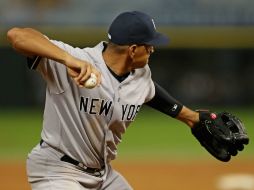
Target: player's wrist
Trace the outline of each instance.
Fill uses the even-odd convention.
[[[75,63],[76,62],[75,59],[77,58],[75,58],[67,52],[63,52],[62,59],[61,63],[65,65],[67,67],[71,68],[75,68],[74,62]]]
[[[199,113],[195,111],[193,111],[188,108],[184,106],[183,107],[181,111],[176,118],[179,120],[180,120],[185,123],[191,128],[193,128],[195,124],[199,122]]]

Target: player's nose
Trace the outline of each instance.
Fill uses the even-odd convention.
[[[154,46],[151,46],[150,54],[154,53],[155,49],[154,51]]]
[[[147,52],[150,54],[154,53],[154,46],[150,45],[148,45],[147,47],[146,45]]]

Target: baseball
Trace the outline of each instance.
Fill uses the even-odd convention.
[[[95,74],[93,73],[92,72],[90,78],[87,79],[84,84],[84,87],[89,89],[94,88],[97,84],[97,78]]]

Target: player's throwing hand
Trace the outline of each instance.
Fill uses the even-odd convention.
[[[81,60],[71,56],[66,60],[65,64],[67,67],[68,74],[72,77],[77,85],[81,87],[84,87],[85,82],[88,80],[92,73],[96,76],[97,80],[97,84],[95,85],[99,85],[101,82],[101,73],[94,67],[89,63],[87,61]]]

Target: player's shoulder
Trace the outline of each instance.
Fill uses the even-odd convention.
[[[146,80],[147,78],[151,78],[151,71],[149,65],[144,66],[143,68],[135,69],[135,73],[134,71],[136,77],[139,78]]]
[[[83,48],[79,47],[76,47],[70,44],[66,43],[65,42],[51,39],[49,40],[55,45],[67,52],[71,54],[73,56],[80,58],[80,57],[84,52],[83,53]]]
[[[104,43],[103,41],[99,43],[96,46],[92,47],[87,47],[82,49],[82,50],[89,58],[95,62],[99,63],[103,62],[102,52],[103,52],[104,47]]]
[[[104,48],[104,44],[105,45],[103,41],[99,43],[93,47],[87,47],[83,48],[83,52],[84,51],[90,54],[96,54],[94,55],[99,54],[101,54]]]

